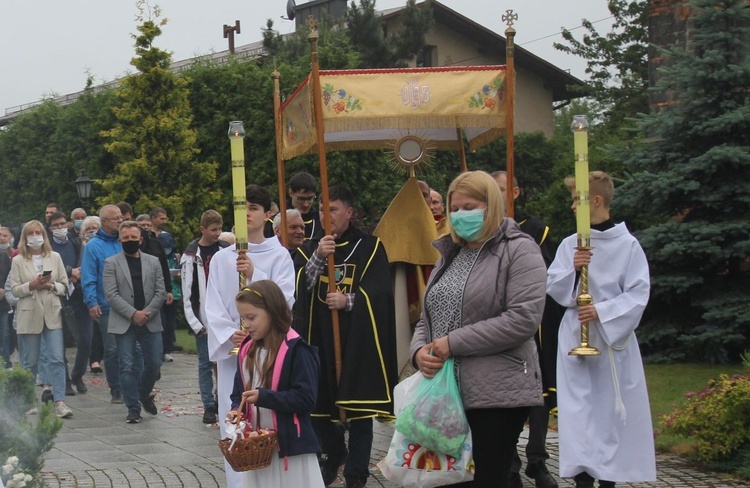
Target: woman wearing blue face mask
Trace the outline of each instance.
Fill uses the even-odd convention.
[[[409,347],[413,363],[427,378],[434,376],[449,357],[453,358],[464,407],[472,434],[475,480],[465,486],[480,487],[507,487],[512,457],[530,407],[542,405],[541,380],[534,337],[540,323],[545,301],[546,269],[538,246],[512,219],[504,217],[504,204],[498,186],[488,173],[476,171],[461,174],[450,185],[446,204],[451,232],[433,243],[441,255],[428,281],[422,314]]]

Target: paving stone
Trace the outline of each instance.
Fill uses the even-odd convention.
[[[66,420],[55,442],[55,448],[45,455],[43,482],[50,488],[107,488],[111,487],[150,488],[196,487],[207,488],[225,488],[224,461],[216,444],[220,435],[218,426],[206,426],[201,422],[203,411],[197,384],[197,356],[173,352],[174,362],[165,364],[155,392],[159,414],[155,417],[142,413],[144,420],[138,424],[125,424],[126,410],[123,405],[111,405],[109,391],[103,375],[86,376],[89,394],[67,398],[66,402],[74,411],[74,418]],[[684,459],[671,454],[657,454],[657,482],[635,484],[617,483],[618,487],[692,488],[697,487],[724,488],[749,487],[749,483],[697,469]],[[367,487],[392,488],[398,486],[382,478],[375,465],[386,455],[393,432],[393,425],[375,422],[373,447],[370,466],[372,475]],[[547,466],[563,488],[575,486],[571,479],[561,479],[554,474],[559,470],[557,432],[549,432],[548,449],[551,457]],[[519,441],[519,454],[525,459],[523,451],[528,435],[525,431]],[[522,475],[524,488],[534,488],[534,482]],[[331,487],[344,488],[341,478]]]

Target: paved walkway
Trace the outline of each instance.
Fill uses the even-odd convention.
[[[126,424],[126,406],[111,404],[103,375],[88,375],[85,380],[90,389],[87,394],[68,398],[66,402],[74,411],[74,417],[66,420],[55,441],[55,446],[45,457],[44,480],[50,488],[63,487],[149,487],[225,487],[223,458],[217,446],[219,435],[218,426],[206,426],[201,423],[202,411],[197,382],[197,360],[194,355],[174,354],[174,362],[164,364],[156,398],[159,414],[153,417],[145,413],[140,424]],[[674,456],[660,454],[657,458],[658,483],[617,486],[664,487],[710,487],[714,488],[750,486],[750,484],[712,473],[706,473],[691,467],[689,463]],[[381,476],[374,467],[379,460],[385,457],[392,433],[392,425],[376,423],[372,456],[373,476],[367,485],[373,487],[396,487]],[[549,439],[551,459],[548,465],[553,474],[557,471],[557,441],[553,434]],[[560,487],[573,486],[572,480],[560,480]],[[533,487],[533,481],[524,478],[524,487]],[[344,487],[340,479],[333,487]]]

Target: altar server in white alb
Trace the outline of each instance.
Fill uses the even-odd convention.
[[[577,235],[570,235],[562,242],[548,271],[547,293],[567,310],[560,326],[557,366],[559,429],[560,477],[574,477],[577,488],[592,488],[597,478],[600,487],[611,488],[618,482],[645,482],[657,480],[652,426],[647,389],[641,356],[635,332],[648,301],[650,288],[648,263],[639,242],[629,232],[624,223],[614,224],[610,218],[610,205],[615,191],[611,176],[596,170],[590,176],[591,251],[577,251]],[[581,343],[581,321],[589,321],[589,344],[602,352],[600,356],[577,356],[567,354]],[[589,292],[593,297],[593,305],[578,306],[576,300],[578,293],[580,267],[588,265]],[[564,181],[574,196],[572,208],[576,212],[574,178]]]
[[[247,334],[240,329],[240,319],[235,299],[239,291],[238,272],[244,272],[247,284],[268,278],[279,285],[291,309],[294,302],[294,267],[289,253],[276,237],[265,238],[263,234],[264,225],[270,216],[271,198],[267,191],[256,185],[248,185],[246,192],[248,240],[248,253],[239,256],[235,251],[236,245],[231,245],[217,252],[212,259],[206,294],[206,306],[209,358],[217,363],[217,381],[218,419],[225,419],[231,406],[231,398],[237,366],[237,356],[231,354],[232,349],[239,346]],[[242,477],[225,461],[227,484],[230,488],[242,486]],[[226,424],[222,423],[222,438],[227,437]]]

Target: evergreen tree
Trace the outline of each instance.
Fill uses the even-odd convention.
[[[622,154],[632,175],[632,180],[619,189],[615,204],[649,210],[655,223],[637,234],[648,255],[652,277],[652,298],[640,335],[653,359],[665,360],[684,359],[720,362],[737,359],[740,352],[750,347],[750,261],[750,94],[750,11],[745,0],[692,0],[688,4],[691,9],[691,37],[687,50],[675,48],[664,50],[664,56],[670,58],[671,66],[663,69],[663,78],[657,88],[673,94],[674,102],[640,119],[639,129],[651,137],[641,145]]]
[[[140,23],[135,40],[136,55],[130,62],[139,72],[124,79],[116,91],[117,104],[113,109],[116,119],[115,127],[103,134],[109,139],[105,148],[115,156],[116,164],[115,171],[101,183],[107,194],[97,199],[99,204],[114,203],[123,200],[131,203],[138,212],[146,212],[157,206],[167,209],[171,222],[171,228],[180,248],[192,237],[202,212],[209,208],[220,207],[220,193],[215,186],[217,163],[196,161],[198,151],[196,147],[197,132],[192,126],[192,116],[188,98],[187,81],[170,70],[171,54],[152,45],[168,19],[159,20],[161,13],[158,7],[152,8],[144,1],[138,1]],[[214,134],[218,138],[227,137],[225,128],[220,134]]]
[[[648,41],[648,0],[608,0],[608,8],[614,19],[611,31],[604,35],[599,34],[591,21],[583,18],[582,25],[588,32],[578,41],[569,30],[563,29],[562,35],[567,44],[555,43],[554,47],[561,51],[581,57],[587,61],[587,86],[582,88],[584,93],[590,96],[601,106],[596,108],[602,112],[606,124],[599,128],[612,132],[618,132],[621,127],[629,126],[628,118],[648,111],[648,63],[647,59]]]
[[[425,46],[425,36],[432,25],[432,14],[429,4],[425,3],[418,7],[415,0],[408,0],[399,17],[399,26],[394,33],[387,35],[384,30],[384,23],[376,11],[376,0],[360,0],[359,5],[353,2],[349,6],[346,17],[347,30],[351,44],[362,56],[360,68],[380,68],[403,67],[419,53]]]

